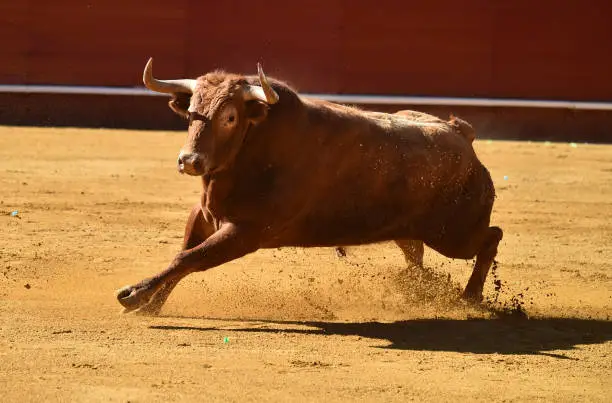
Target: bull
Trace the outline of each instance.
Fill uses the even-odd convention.
[[[258,75],[249,76],[213,71],[195,79],[160,80],[153,77],[150,58],[143,72],[144,85],[151,90],[172,95],[168,107],[188,121],[187,139],[178,156],[178,172],[199,177],[202,182],[201,200],[192,210],[186,225],[183,247],[166,269],[133,285],[119,289],[116,297],[126,312],[137,310],[142,313],[157,314],[178,282],[190,273],[207,270],[264,248],[294,247],[333,247],[395,241],[404,251],[407,261],[422,262],[423,243],[448,258],[469,259],[476,258],[472,273],[462,295],[466,300],[481,301],[485,281],[503,234],[501,228],[489,225],[496,192],[490,175],[473,150],[474,130],[467,122],[453,116],[447,121],[416,112],[402,111],[395,114],[372,112],[320,100],[304,98],[284,82],[267,78],[258,63]]]

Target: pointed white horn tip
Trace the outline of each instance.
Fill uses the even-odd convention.
[[[146,86],[147,82],[151,80],[152,76],[152,69],[153,59],[154,58],[150,57],[147,62],[143,73],[143,81]]]

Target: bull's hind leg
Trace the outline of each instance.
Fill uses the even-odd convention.
[[[423,265],[424,246],[422,241],[418,240],[395,240],[395,243],[399,246],[402,251],[404,255],[405,260],[409,267],[422,267]]]
[[[213,226],[204,219],[200,204],[194,206],[189,216],[185,230],[182,251],[193,248],[205,241],[215,231]],[[153,296],[148,304],[138,309],[137,313],[149,315],[157,315],[160,311],[172,291],[182,278],[175,278],[167,283]]]
[[[502,230],[498,227],[489,227],[488,229],[481,247],[476,256],[476,262],[471,276],[467,284],[463,294],[463,298],[472,301],[481,301],[483,297],[482,294],[486,278],[494,259],[497,254],[497,247],[503,236]]]

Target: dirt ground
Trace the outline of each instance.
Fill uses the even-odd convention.
[[[114,295],[116,289],[165,268],[179,248],[189,207],[198,201],[199,180],[176,173],[175,161],[184,133],[4,127],[0,129],[0,388],[3,401],[339,401],[475,401],[612,401],[612,146],[477,140],[476,151],[490,169],[499,193],[492,221],[504,229],[496,273],[489,276],[485,291],[489,304],[477,308],[460,302],[457,288],[465,285],[473,262],[451,260],[427,250],[425,271],[407,271],[399,251],[391,243],[349,248],[347,256],[339,259],[332,248],[264,250],[207,272],[191,275],[178,286],[159,318],[123,315]],[[501,311],[524,312],[528,315],[498,315]]]

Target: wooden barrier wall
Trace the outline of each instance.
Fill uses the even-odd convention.
[[[195,76],[215,68],[254,74],[256,62],[263,61],[267,74],[288,81],[303,92],[351,93],[612,101],[612,2],[608,0],[462,0],[430,0],[426,1],[388,0],[380,2],[353,0],[266,1],[130,0],[1,0],[0,5],[0,84],[45,84],[135,86],[141,85],[141,73],[148,56],[155,56],[155,75],[167,78]]]

